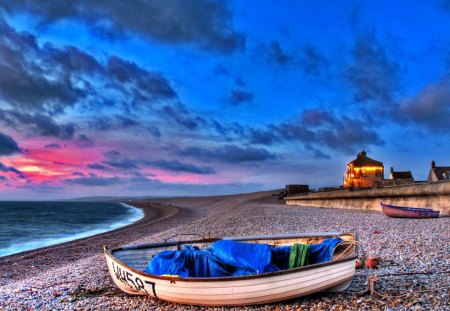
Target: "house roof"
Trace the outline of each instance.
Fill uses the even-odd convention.
[[[358,154],[356,159],[349,163],[347,164],[353,164],[354,167],[376,166],[382,166],[383,168],[383,163],[370,158],[366,156],[366,152],[364,150]]]
[[[393,179],[412,179],[413,177],[411,171],[400,171],[396,172],[391,172]]]
[[[434,171],[438,180],[448,180],[449,177],[448,176],[450,176],[450,167],[438,167],[436,166],[432,168]],[[444,176],[445,173],[447,176],[448,177]]]

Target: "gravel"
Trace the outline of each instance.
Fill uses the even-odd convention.
[[[0,310],[450,310],[450,218],[426,219],[394,219],[377,212],[303,207],[282,204],[264,194],[258,195],[249,195],[163,200],[163,204],[180,206],[180,213],[155,223],[155,218],[148,218],[136,225],[91,239],[86,239],[54,247],[47,252],[37,251],[0,258]],[[193,233],[210,236],[262,235],[321,231],[356,231],[367,256],[377,257],[380,261],[378,269],[368,270],[374,280],[372,291],[362,293],[365,289],[363,270],[358,270],[354,282],[346,293],[322,293],[274,304],[244,307],[197,307],[180,305],[142,296],[130,296],[120,291],[111,281],[99,243],[105,241],[110,244],[135,244],[161,241],[176,234]],[[157,206],[148,202],[134,202],[138,206]],[[72,247],[77,249],[76,256],[70,256]],[[152,227],[144,225],[153,221]],[[84,253],[78,249],[89,249]]]

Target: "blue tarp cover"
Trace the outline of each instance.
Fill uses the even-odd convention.
[[[157,275],[177,275],[183,277],[210,277],[241,276],[283,270],[288,268],[291,246],[285,246],[272,248],[267,244],[259,244],[238,242],[230,240],[220,240],[211,244],[210,248],[202,249],[184,244],[181,250],[169,251],[163,251],[156,255],[150,262],[144,272]],[[332,252],[334,248],[342,239],[329,239],[320,244],[312,244],[310,248],[310,255],[308,259],[309,264],[314,263],[330,261],[332,257]]]

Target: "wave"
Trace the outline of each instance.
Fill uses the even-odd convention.
[[[128,215],[122,220],[111,223],[107,223],[100,225],[96,225],[96,229],[91,229],[75,234],[70,234],[41,239],[36,239],[25,242],[21,242],[5,247],[0,248],[0,257],[9,255],[25,251],[37,249],[83,238],[106,232],[128,225],[137,221],[144,217],[144,210],[120,202],[119,204],[127,208],[128,210]]]

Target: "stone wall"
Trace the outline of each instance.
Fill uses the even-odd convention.
[[[443,182],[425,183],[418,183],[410,185],[403,185],[379,188],[355,190],[347,189],[340,189],[327,191],[313,192],[302,195],[289,196],[284,199],[286,204],[319,207],[366,210],[381,211],[380,201],[387,204],[415,207],[428,207],[441,212],[439,216],[450,216],[450,181],[441,181]]]

